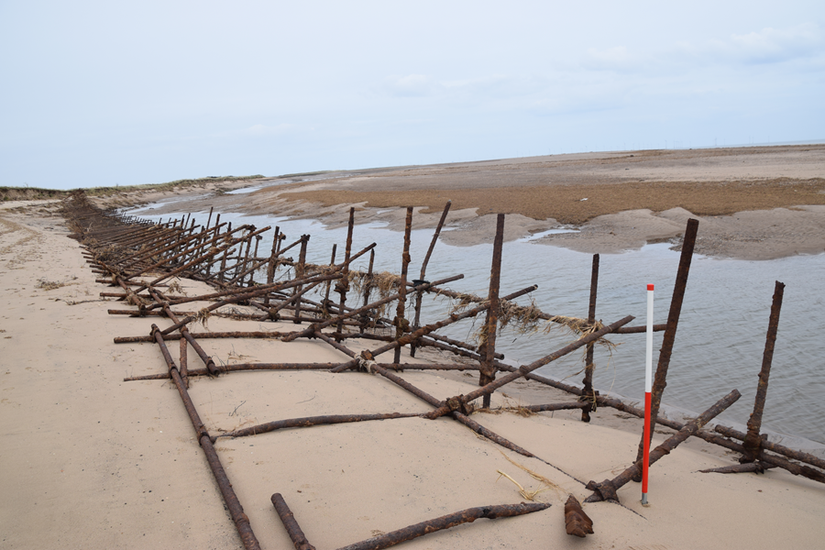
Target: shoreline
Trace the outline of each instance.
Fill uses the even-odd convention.
[[[553,229],[574,228],[579,232],[547,236],[533,241],[590,253],[613,253],[639,248],[647,243],[668,242],[678,248],[686,220],[691,216],[701,221],[695,252],[708,256],[750,260],[766,260],[801,254],[818,254],[825,251],[825,144],[814,145],[692,150],[595,153],[338,172],[256,180],[247,187],[262,187],[247,193],[230,193],[243,185],[221,187],[220,181],[204,188],[129,197],[125,195],[95,202],[104,208],[143,205],[173,197],[187,203],[156,208],[153,213],[206,212],[213,206],[217,211],[316,219],[329,227],[345,227],[350,207],[357,208],[356,223],[385,223],[393,230],[403,230],[405,206],[415,207],[415,228],[434,228],[447,200],[453,201],[442,240],[459,247],[493,242],[488,217],[499,211],[507,213],[505,240],[514,240]]]
[[[640,422],[602,407],[589,425],[579,421],[575,413],[479,414],[478,421],[541,457],[531,458],[505,452],[450,420],[402,419],[290,430],[243,439],[219,439],[216,448],[264,549],[291,546],[269,502],[270,493],[282,492],[309,539],[320,548],[331,548],[468,507],[523,501],[516,487],[496,473],[501,469],[531,491],[547,488],[514,463],[518,463],[554,484],[536,499],[552,505],[548,510],[519,518],[479,522],[405,543],[404,548],[565,548],[660,547],[721,549],[737,545],[794,545],[813,548],[819,540],[818,520],[825,508],[823,485],[774,469],[762,475],[699,474],[695,470],[732,464],[736,457],[692,438],[651,468],[650,508],[638,503],[638,485],[629,484],[618,492],[625,507],[605,502],[583,505],[597,532],[583,541],[565,535],[562,508],[568,493],[585,500],[584,482],[612,477],[630,463],[638,445]],[[113,548],[182,547],[238,548],[241,544],[220,498],[177,392],[164,381],[123,382],[123,377],[161,372],[163,363],[155,345],[114,345],[113,336],[149,333],[147,318],[108,315],[100,284],[82,257],[82,250],[49,204],[36,204],[16,212],[0,209],[0,279],[2,283],[4,368],[0,384],[4,447],[0,452],[2,506],[4,548],[56,547]],[[421,411],[427,408],[375,375],[298,373],[246,373],[194,380],[190,391],[210,430],[217,432],[275,419],[347,412]],[[207,340],[209,353],[227,363],[261,359],[341,361],[339,354],[317,342],[239,342]],[[402,377],[434,395],[457,395],[475,387],[477,376],[468,373],[438,374],[408,371]],[[522,380],[493,395],[495,405],[553,401],[557,394]],[[238,321],[213,317],[207,330],[236,329]],[[180,280],[185,290],[198,295],[200,282]],[[662,442],[673,431],[657,428],[655,442]]]

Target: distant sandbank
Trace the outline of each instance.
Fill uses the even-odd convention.
[[[558,227],[576,228],[577,232],[549,235],[536,241],[590,253],[608,253],[638,248],[649,242],[671,242],[678,247],[687,217],[701,219],[696,251],[705,255],[753,260],[825,252],[825,144],[790,146],[590,153],[446,164],[328,172],[261,179],[245,183],[222,183],[170,193],[123,194],[99,201],[102,206],[122,206],[176,197],[176,201],[153,210],[157,213],[216,211],[319,219],[330,226],[344,225],[350,206],[357,209],[356,223],[385,222],[392,228],[403,228],[403,207],[416,206],[415,228],[434,227],[447,200],[452,204],[443,241],[459,246],[492,241],[495,224],[485,218],[499,212],[507,213],[506,238],[512,240]],[[257,189],[248,193],[226,192],[250,184]]]

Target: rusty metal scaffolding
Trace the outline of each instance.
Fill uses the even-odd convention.
[[[385,281],[377,300],[370,293],[379,287],[372,269],[376,244],[353,252],[354,212],[351,208],[343,262],[336,263],[334,246],[330,265],[314,265],[306,262],[309,234],[289,244],[276,226],[269,256],[258,255],[261,236],[272,228],[224,223],[210,211],[206,226],[199,226],[189,216],[159,224],[95,208],[80,191],[64,201],[64,214],[75,238],[81,242],[93,270],[103,276],[97,281],[121,289],[100,294],[123,301],[133,307],[109,310],[110,314],[154,318],[149,334],[116,338],[115,343],[144,342],[157,344],[166,362],[165,372],[126,380],[170,379],[176,387],[245,549],[260,546],[222,465],[215,443],[219,437],[242,437],[280,429],[418,416],[431,419],[447,415],[489,440],[525,456],[537,456],[471,419],[480,398],[482,407],[489,407],[491,393],[516,379],[527,378],[568,392],[577,399],[531,406],[536,412],[579,408],[586,423],[599,406],[608,406],[642,417],[644,411],[593,389],[593,345],[609,333],[644,333],[645,326],[630,327],[631,315],[605,326],[595,320],[599,259],[595,254],[592,264],[589,313],[574,326],[579,336],[574,342],[529,364],[516,367],[505,362],[495,346],[503,310],[519,311],[513,300],[534,290],[535,285],[500,297],[504,215],[498,215],[488,296],[484,298],[454,292],[443,286],[463,276],[459,274],[439,281],[425,282],[425,270],[451,204],[446,205],[417,280],[407,281],[413,209],[407,211],[401,274]],[[243,370],[288,370],[293,369],[376,373],[432,406],[429,413],[340,414],[277,420],[216,435],[205,427],[187,390],[191,376],[223,376]],[[691,435],[742,453],[742,461],[760,468],[779,467],[824,483],[825,460],[773,444],[759,433],[781,300],[781,283],[777,283],[756,405],[746,435],[717,425],[715,433],[701,427],[740,397],[736,389],[694,420],[684,424],[660,417],[656,421],[678,432],[652,452],[652,463]],[[318,339],[350,358],[336,363],[244,363],[218,366],[200,342],[212,338],[269,338],[288,342],[301,338]],[[686,286],[698,222],[690,219],[686,230],[668,323],[653,328],[665,332],[653,393],[658,410]],[[550,505],[495,505],[481,509],[469,509],[393,532],[379,543],[358,543],[347,548],[383,548],[435,530],[484,517],[491,519],[538,511]],[[436,397],[425,392],[396,374],[400,369],[479,370],[479,388],[465,395]],[[259,321],[293,321],[294,331],[193,332],[188,326],[211,315],[222,315]],[[535,370],[581,347],[585,349],[585,375],[581,388],[535,374]],[[464,306],[431,323],[421,322],[421,304],[424,293],[437,293],[461,300]],[[478,346],[439,335],[437,330],[464,319],[472,319],[485,313]],[[628,469],[615,479],[586,484],[594,492],[588,500],[618,501],[616,490],[636,475],[641,463],[638,457]],[[416,349],[431,347],[461,357],[456,363],[400,363],[400,349],[410,345],[412,358]],[[312,548],[282,497],[276,492],[271,500],[296,548]],[[174,278],[186,278],[210,284],[215,292],[189,297],[176,294]],[[569,514],[577,537],[593,531],[571,501]],[[352,337],[379,342],[374,349],[355,352],[345,344]],[[351,263],[369,252],[371,265],[365,274],[350,270]],[[548,315],[531,305],[530,318],[562,323],[560,316]],[[193,369],[186,358],[190,346],[204,366]],[[174,361],[167,344],[180,340],[179,364]],[[375,359],[386,351],[395,353],[392,363],[379,363]],[[180,309],[193,302],[211,304],[196,311]],[[243,313],[220,308],[235,304],[246,306]],[[413,313],[406,311],[408,298],[414,298]],[[385,317],[395,303],[395,317]],[[338,300],[329,299],[331,290],[339,294]],[[360,289],[352,290],[354,280],[360,281]],[[297,260],[285,254],[297,250]],[[281,269],[290,276],[275,277]],[[377,327],[394,328],[391,334]]]

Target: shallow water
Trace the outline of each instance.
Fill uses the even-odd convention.
[[[825,339],[816,335],[825,322],[825,254],[762,261],[744,261],[694,256],[673,351],[663,403],[690,411],[702,411],[736,387],[744,396],[718,419],[744,425],[752,408],[761,365],[775,281],[786,284],[763,424],[764,429],[799,436],[825,444],[825,403],[817,397],[825,393]],[[539,290],[517,301],[525,305],[532,299],[545,313],[581,317],[587,316],[592,255],[523,240],[504,244],[501,295],[536,284]],[[654,323],[666,323],[680,253],[668,249],[668,244],[654,244],[635,251],[601,255],[597,317],[607,324],[631,314],[637,318],[630,325],[645,324],[647,283],[655,283]],[[644,334],[609,336],[617,346],[612,353],[598,345],[596,349],[594,387],[637,399],[644,395]],[[489,280],[492,244],[458,247],[437,243],[425,277],[430,281],[461,273],[466,277],[449,285],[454,290],[486,296]],[[323,264],[329,263],[332,244],[338,244],[338,262],[342,260],[347,228],[327,229],[316,221],[222,213],[221,221],[280,227],[288,244],[309,233],[308,262]],[[574,340],[576,335],[562,329],[524,336],[506,328],[497,340],[497,350],[516,363],[525,364],[546,355]],[[400,272],[403,234],[374,223],[354,227],[353,253],[376,241],[375,271]],[[576,352],[536,371],[577,384],[582,379],[583,353]],[[421,264],[432,237],[432,229],[412,232],[410,279],[418,278]],[[428,300],[422,313],[422,325],[445,317],[451,304],[443,298]],[[441,333],[469,342],[477,325],[461,323],[444,328]],[[272,236],[271,230],[260,244],[259,255],[268,255]],[[145,208],[128,213],[154,220],[161,218]],[[654,368],[663,333],[656,333],[654,340]],[[366,270],[368,255],[363,256],[353,268]],[[198,223],[206,223],[206,213],[195,215]]]

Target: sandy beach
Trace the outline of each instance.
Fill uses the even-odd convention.
[[[269,498],[281,493],[310,542],[318,549],[337,548],[416,523],[472,507],[519,503],[526,500],[506,473],[550,508],[524,516],[478,521],[402,543],[406,549],[536,548],[651,549],[819,547],[825,502],[825,486],[778,468],[763,473],[705,474],[697,470],[736,464],[740,455],[692,437],[651,467],[650,507],[640,505],[640,484],[631,482],[618,491],[622,505],[609,502],[584,503],[595,532],[583,539],[565,534],[564,504],[571,494],[583,502],[591,493],[584,485],[612,478],[633,464],[643,425],[638,418],[603,406],[584,424],[577,410],[524,415],[519,406],[575,400],[571,395],[522,378],[492,395],[494,412],[476,412],[471,418],[534,454],[531,458],[503,448],[450,418],[410,417],[284,430],[242,438],[219,437],[214,445],[262,548],[293,548]],[[99,295],[114,289],[92,272],[55,202],[32,201],[0,205],[0,404],[3,446],[0,450],[0,545],[4,548],[242,548],[240,541],[177,390],[170,380],[127,381],[123,378],[168,372],[157,344],[114,344],[116,336],[149,336],[152,322],[167,327],[169,319],[110,315],[107,310],[128,305]],[[728,257],[765,258],[825,251],[825,145],[762,152],[755,147],[751,164],[740,162],[742,152],[723,150],[699,160],[685,151],[660,152],[638,166],[629,153],[579,155],[265,179],[259,191],[235,195],[206,188],[182,197],[189,211],[217,210],[318,217],[337,225],[350,204],[359,205],[359,219],[403,224],[404,190],[430,189],[412,198],[421,227],[435,225],[445,199],[453,200],[448,237],[454,243],[491,242],[494,226],[479,200],[489,195],[501,207],[514,188],[532,189],[537,172],[554,174],[564,189],[550,187],[555,198],[568,191],[568,213],[514,208],[509,214],[507,238],[560,226],[579,226],[580,233],[547,237],[553,244],[589,252],[616,251],[656,240],[678,242],[688,216],[703,221],[697,252]],[[269,421],[320,415],[430,412],[432,407],[374,372],[254,371],[193,378],[189,391],[207,429],[214,435]],[[317,339],[287,342],[271,339],[202,339],[208,354],[220,365],[257,361],[338,363],[350,358]],[[465,394],[478,387],[478,372],[405,371],[397,375],[439,399]],[[630,209],[609,191],[648,177],[684,195],[676,202],[663,190],[664,203],[645,203],[651,192],[640,187]],[[262,330],[263,323],[215,316],[192,331]],[[178,279],[178,293],[198,296],[211,289],[200,281]],[[708,189],[731,187],[743,188],[741,202],[717,199]],[[121,196],[101,204],[111,205],[165,198]],[[703,411],[734,388],[724,388],[695,407]],[[293,322],[266,322],[266,330],[295,330]],[[355,351],[374,348],[375,341],[347,340]],[[599,185],[575,179],[583,164]],[[654,446],[675,432],[657,426]],[[433,352],[418,355],[413,361],[446,361]],[[612,208],[578,211],[576,202]],[[181,360],[176,341],[169,346],[175,362]],[[691,197],[712,199],[702,208]],[[192,368],[203,366],[190,350]],[[633,184],[620,192],[632,198]],[[748,165],[747,177],[734,167]],[[412,361],[406,348],[401,361]]]

